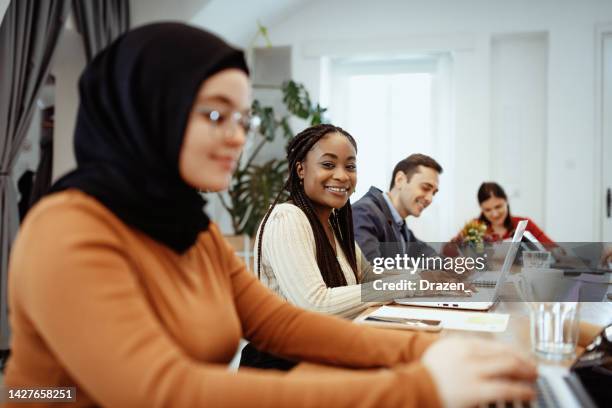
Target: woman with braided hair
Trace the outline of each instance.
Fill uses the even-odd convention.
[[[353,317],[369,305],[361,301],[360,287],[356,285],[360,280],[361,253],[354,240],[351,209],[349,197],[354,192],[357,180],[356,167],[357,146],[352,136],[341,128],[328,124],[322,124],[307,128],[292,139],[287,147],[289,175],[284,188],[290,193],[287,203],[278,204],[279,195],[262,221],[257,235],[255,269],[260,279],[277,294],[290,302],[307,309],[347,317]]]
[[[417,295],[417,291],[373,291],[370,276],[371,266],[363,255],[354,238],[351,206],[349,198],[355,189],[357,181],[356,157],[357,147],[354,138],[342,128],[329,124],[322,124],[307,128],[292,139],[287,147],[289,174],[284,189],[290,193],[287,202],[278,204],[282,191],[276,198],[260,225],[255,245],[255,269],[260,280],[278,295],[291,303],[306,309],[348,318],[352,318],[369,306],[397,298]],[[454,278],[443,276],[439,277],[428,271],[411,277],[426,277],[429,281],[439,279],[448,281]],[[401,278],[395,274],[382,279],[392,281]],[[364,298],[378,301],[367,303]]]
[[[286,203],[278,203],[283,192],[279,193],[260,225],[255,245],[255,270],[260,280],[278,295],[291,303],[309,310],[351,318],[375,303],[363,301],[361,284],[363,273],[369,265],[354,240],[350,195],[354,192],[357,180],[356,163],[357,146],[353,137],[342,128],[329,124],[321,124],[307,128],[293,138],[287,147],[289,175],[283,188],[290,193]],[[289,369],[294,363],[257,351],[249,344],[243,351],[241,365],[264,368]]]

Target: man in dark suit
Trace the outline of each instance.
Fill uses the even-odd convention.
[[[437,256],[436,251],[425,243],[417,239],[412,231],[407,227],[405,220],[408,216],[419,217],[422,211],[430,205],[434,196],[438,191],[438,177],[443,171],[442,167],[431,157],[421,154],[413,154],[398,163],[393,170],[390,190],[386,193],[373,186],[364,196],[352,205],[355,238],[366,258],[371,262],[377,257],[392,257],[398,254],[406,253],[411,256]]]

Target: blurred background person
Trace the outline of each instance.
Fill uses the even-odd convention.
[[[497,242],[511,239],[514,233],[516,227],[521,220],[528,220],[527,230],[541,243],[554,245],[554,241],[546,235],[544,231],[537,226],[537,224],[527,217],[515,216],[511,214],[510,207],[507,196],[504,190],[498,183],[492,182],[483,182],[478,190],[477,197],[481,210],[481,214],[476,220],[486,225],[486,230],[484,234],[484,242]],[[460,232],[453,240],[453,242],[462,241],[464,233]]]

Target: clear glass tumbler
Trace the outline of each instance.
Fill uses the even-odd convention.
[[[537,355],[546,359],[555,360],[562,360],[574,357],[579,331],[579,302],[530,302],[530,311],[531,340],[533,349]]]

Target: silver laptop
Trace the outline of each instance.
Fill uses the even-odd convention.
[[[510,407],[531,408],[598,408],[589,394],[575,374],[572,374],[568,368],[557,365],[540,364],[538,367],[539,376],[536,384],[536,399],[531,402],[518,402],[499,401],[488,404],[479,405],[483,408],[506,408]]]
[[[519,247],[528,222],[526,219],[518,223],[508,251],[505,258],[501,271],[488,271],[480,274],[476,280],[471,282],[478,286],[479,281],[489,281],[496,282],[494,287],[479,288],[477,293],[472,294],[467,302],[465,297],[457,297],[455,301],[451,296],[437,297],[426,297],[410,298],[396,299],[395,303],[403,305],[444,308],[448,308],[474,310],[484,311],[488,310],[497,302],[499,295],[509,273]]]

